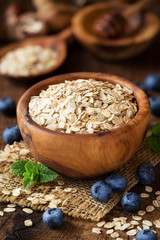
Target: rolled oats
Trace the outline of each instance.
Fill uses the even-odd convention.
[[[150,192],[149,193],[153,191],[153,188],[149,186],[145,186],[145,188],[146,192]]]
[[[150,212],[154,211],[155,207],[154,209],[154,206],[150,205],[146,207],[146,212]]]
[[[121,86],[118,84],[114,85],[108,82],[97,81],[93,79],[85,80],[84,78],[72,81],[65,81],[65,83],[50,85],[47,90],[42,90],[38,96],[32,96],[29,105],[29,113],[32,119],[37,123],[51,130],[66,133],[75,133],[79,134],[101,132],[113,129],[119,127],[128,122],[134,117],[137,112],[137,105],[134,98],[133,91]]]
[[[97,234],[101,234],[101,229],[99,228],[92,228],[92,232]]]
[[[119,237],[119,233],[117,232],[113,232],[111,235],[112,238],[116,238]]]
[[[2,211],[0,211],[0,216],[4,216],[4,212]]]
[[[140,210],[138,211],[138,215],[143,216],[146,214],[146,211]]]
[[[37,74],[49,69],[56,64],[57,60],[57,52],[50,48],[42,48],[41,46],[37,45],[31,45],[25,47],[16,49],[5,54],[0,60],[0,73],[3,74],[7,74],[11,76],[24,76],[24,77]]]
[[[160,218],[159,220],[156,220],[152,223],[157,227],[155,228],[160,228]]]
[[[112,229],[110,229],[106,231],[106,234],[110,234],[109,235],[113,233],[115,231]]]
[[[156,207],[160,207],[160,206],[157,200],[153,200],[153,205]]]
[[[129,236],[135,236],[137,234],[138,230],[137,229],[133,229],[128,231],[125,233]]]
[[[28,227],[32,226],[33,224],[31,220],[32,219],[29,219],[24,221],[24,225]]]
[[[6,212],[13,212],[17,209],[13,208],[9,208],[7,207],[6,209],[5,207],[3,211]]]
[[[29,208],[23,208],[22,210],[27,213],[30,214],[34,213],[33,212],[33,210]]]
[[[106,222],[104,221],[100,221],[102,222],[97,223],[97,227],[101,227],[105,225]]]
[[[160,191],[156,191],[155,194],[156,195],[160,195]]]
[[[149,196],[150,195],[146,193],[142,193],[139,195],[143,198],[148,198]]]
[[[142,222],[143,224],[151,227],[152,226],[152,222],[151,222],[148,220],[143,220]]]

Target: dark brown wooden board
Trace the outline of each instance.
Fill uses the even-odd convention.
[[[96,227],[96,223],[79,219],[72,218],[66,216],[64,225],[59,230],[51,230],[45,227],[41,219],[43,213],[37,211],[28,216],[33,220],[33,227],[25,228],[23,221],[28,219],[27,213],[22,212],[21,207],[17,207],[17,210],[13,213],[7,213],[2,217],[0,217],[0,240],[52,240],[50,239],[59,240],[65,239],[66,240],[112,240],[106,234],[98,235],[91,232],[92,227]],[[137,81],[142,82],[147,75],[154,72],[160,73],[160,43],[160,34],[149,49],[142,55],[134,59],[120,62],[118,63],[101,61],[93,56],[76,43],[70,47],[68,58],[60,69],[55,74],[61,74],[71,72],[87,71],[102,72],[120,76],[128,79],[132,81]],[[32,83],[17,83],[10,81],[6,78],[0,77],[0,97],[4,97],[8,96],[12,97],[17,101],[31,84]],[[0,115],[0,149],[3,149],[5,145],[2,139],[2,132],[4,128],[10,125],[16,124],[16,118],[8,118]],[[110,221],[114,217],[127,216],[130,220],[132,214],[122,210],[119,203],[106,217],[105,220]],[[160,209],[156,209],[152,214],[146,214],[146,219],[153,220],[160,218]],[[160,164],[157,168],[157,180],[153,186],[154,190],[160,190],[159,175],[160,177]],[[144,187],[139,184],[131,190],[136,192],[139,193],[144,191]],[[158,0],[154,6],[155,12],[160,13],[160,4]],[[152,202],[153,196],[152,193],[150,198],[145,200],[146,203],[143,208]],[[160,122],[160,120],[152,116],[151,125],[157,122]],[[3,210],[7,203],[0,203],[0,210]],[[133,238],[124,237],[120,236],[125,240],[131,239]],[[1,1],[4,5],[7,1]],[[158,231],[159,236],[160,238],[160,229]],[[159,93],[153,93],[156,95],[160,95]]]

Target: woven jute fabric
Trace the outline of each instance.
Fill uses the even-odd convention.
[[[47,184],[38,184],[34,185],[31,189],[27,190],[23,190],[22,179],[17,177],[10,173],[10,165],[14,162],[18,160],[30,160],[35,161],[35,160],[27,148],[24,142],[22,141],[18,143],[16,142],[12,145],[6,145],[4,151],[0,151],[0,201],[15,203],[23,207],[31,207],[36,210],[40,210],[43,211],[50,207],[54,207],[56,206],[61,208],[65,214],[67,214],[73,217],[78,217],[95,221],[98,221],[102,218],[118,203],[121,198],[122,194],[113,195],[112,199],[105,203],[96,202],[91,196],[90,191],[92,184],[101,178],[91,179],[73,179],[62,176],[58,176],[54,181]],[[151,162],[154,166],[160,162],[160,155],[152,152],[147,145],[145,141],[143,145],[139,150],[123,167],[116,171],[117,172],[125,176],[128,180],[128,185],[126,191],[128,191],[137,183],[136,174],[135,174],[137,166],[143,162]],[[100,179],[104,179],[108,176],[104,176]]]

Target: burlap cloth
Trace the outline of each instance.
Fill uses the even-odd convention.
[[[0,201],[15,203],[23,207],[26,206],[31,207],[36,210],[40,210],[42,211],[50,207],[58,206],[62,209],[64,213],[69,215],[73,217],[80,217],[84,219],[89,219],[94,221],[98,221],[102,218],[118,203],[121,198],[121,194],[117,195],[113,195],[112,199],[105,203],[101,203],[97,202],[92,198],[90,193],[90,189],[93,183],[99,179],[84,180],[80,180],[68,178],[63,176],[58,176],[55,181],[50,183],[41,185],[37,184],[29,190],[25,191],[22,185],[22,179],[18,177],[13,176],[10,172],[10,165],[17,160],[30,160],[35,161],[29,151],[26,147],[23,141],[19,143],[15,143],[12,145],[6,145],[4,151],[0,151]],[[160,162],[160,155],[152,152],[147,145],[145,141],[143,145],[139,150],[124,166],[120,168],[117,172],[125,176],[128,180],[128,186],[126,191],[130,190],[137,182],[135,174],[136,169],[139,164],[143,162],[151,162],[154,166]],[[107,176],[100,178],[102,179]]]

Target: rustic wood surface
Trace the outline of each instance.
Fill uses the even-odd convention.
[[[25,227],[23,221],[28,218],[27,214],[23,212],[21,208],[17,207],[15,213],[7,213],[2,217],[0,217],[0,240],[49,240],[53,239],[60,240],[64,239],[67,240],[109,240],[113,239],[104,233],[100,235],[95,234],[91,232],[92,227],[96,227],[96,223],[73,218],[66,216],[64,225],[59,230],[51,230],[44,226],[41,218],[43,213],[37,211],[28,217],[32,219],[34,224],[33,227]],[[77,43],[70,47],[67,60],[63,65],[55,74],[60,74],[68,72],[85,71],[103,72],[118,75],[133,81],[143,82],[143,81],[147,74],[154,72],[160,73],[160,63],[159,59],[160,53],[160,37],[159,35],[150,48],[142,55],[136,58],[118,63],[106,62],[97,59],[85,50]],[[17,102],[20,97],[32,83],[17,83],[9,80],[3,77],[0,77],[0,97],[4,97],[8,96],[13,97]],[[3,149],[5,145],[2,139],[2,132],[4,128],[10,125],[16,124],[16,118],[8,118],[0,115],[0,149]],[[106,217],[105,220],[108,221],[115,217],[125,216],[131,219],[131,214],[122,210],[119,203]],[[156,209],[153,213],[147,214],[144,217],[152,221],[156,219],[160,218],[160,210]],[[160,190],[159,178],[160,174],[160,164],[157,168],[157,180],[153,186],[154,190]],[[131,190],[136,192],[139,193],[144,191],[144,187],[139,184]],[[153,7],[156,12],[160,14],[160,3],[157,2]],[[148,204],[150,204],[153,198],[154,194],[150,194],[152,196],[144,201]],[[160,120],[152,116],[151,125]],[[3,210],[7,203],[0,203],[0,210]],[[124,235],[121,237],[126,240],[134,238],[129,238]],[[160,229],[158,231],[159,236],[160,238]],[[153,93],[157,95],[160,93]]]

